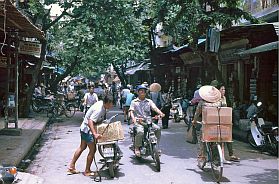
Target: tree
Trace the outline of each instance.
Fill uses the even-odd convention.
[[[47,36],[47,31],[53,26],[62,18],[66,16],[74,17],[79,15],[72,15],[68,13],[68,9],[76,7],[76,3],[81,1],[71,1],[70,3],[66,2],[61,3],[60,6],[64,8],[62,12],[55,20],[51,21],[50,17],[50,9],[45,9],[44,6],[54,2],[55,1],[49,0],[45,0],[45,4],[41,4],[40,1],[32,0],[30,0],[29,3],[29,10],[28,8],[29,14],[33,16],[32,20],[34,24],[40,20],[42,30]],[[40,40],[41,44],[42,44],[41,49],[40,59],[36,65],[34,72],[32,76],[32,80],[30,84],[30,87],[27,93],[26,107],[30,107],[31,103],[32,95],[35,88],[36,82],[37,84],[39,72],[41,68],[46,55],[46,51],[47,45],[48,40]],[[29,108],[25,108],[23,114],[24,117],[28,116],[29,112]]]
[[[198,39],[205,36],[207,31],[210,26],[214,27],[218,26],[224,28],[230,27],[234,23],[239,22],[240,19],[245,19],[257,24],[258,20],[254,18],[248,13],[241,9],[242,4],[243,0],[173,0],[161,0],[153,1],[151,6],[154,7],[150,9],[145,7],[145,4],[151,2],[148,0],[141,2],[143,6],[138,10],[143,14],[148,14],[153,21],[152,25],[154,26],[162,21],[164,29],[163,32],[174,37],[174,43],[178,46],[189,44],[193,51],[198,53],[210,66],[211,70],[215,71],[219,71],[217,66],[212,63],[207,61],[209,57],[208,57],[207,53],[201,52],[198,48]],[[217,72],[217,78],[220,78],[221,74],[220,72]]]
[[[51,47],[55,50],[57,50],[57,45],[63,45],[63,49],[59,50],[57,54],[61,61],[60,66],[65,66],[67,74],[81,71],[88,74],[104,68],[112,64],[123,84],[126,83],[125,75],[126,61],[131,59],[140,61],[147,57],[148,57],[148,46],[149,42],[148,31],[148,27],[141,24],[142,21],[134,15],[133,0],[117,1],[118,0],[100,1],[84,1],[87,6],[81,6],[75,9],[75,12],[82,12],[80,17],[74,20],[67,20],[59,24],[52,32],[54,42],[53,42]],[[68,66],[74,61],[70,58],[73,58],[72,53],[77,53],[73,50],[77,49],[73,45],[78,43],[77,40],[82,36],[80,44],[78,63],[70,71]],[[62,75],[59,80],[63,77]]]

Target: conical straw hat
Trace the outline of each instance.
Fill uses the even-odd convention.
[[[221,99],[221,95],[220,91],[216,88],[212,86],[206,85],[207,86],[202,86],[199,90],[199,94],[203,100],[208,101],[206,102],[210,102],[212,103],[217,102]]]
[[[153,92],[157,92],[161,91],[161,85],[158,83],[152,83],[150,86],[150,91]]]

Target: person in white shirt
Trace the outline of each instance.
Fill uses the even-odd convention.
[[[94,172],[92,172],[90,168],[96,151],[96,140],[102,137],[102,135],[97,133],[97,131],[96,126],[101,123],[106,119],[106,116],[107,110],[113,107],[113,97],[110,95],[106,95],[103,101],[99,101],[89,108],[80,127],[81,141],[80,145],[75,152],[67,172],[69,174],[77,174],[80,172],[75,169],[76,162],[82,153],[87,147],[89,148],[89,152],[86,161],[86,166],[84,174],[86,176],[94,176]]]
[[[93,104],[94,104],[98,101],[98,97],[96,93],[93,92],[94,88],[95,87],[89,87],[89,92],[84,95],[84,103],[85,115],[87,111]]]

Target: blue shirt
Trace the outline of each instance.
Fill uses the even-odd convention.
[[[126,99],[125,106],[130,106],[132,101],[134,98],[134,94],[133,93],[129,93],[126,95]]]

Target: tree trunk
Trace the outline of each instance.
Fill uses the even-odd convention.
[[[60,75],[57,77],[56,78],[50,85],[50,90],[53,92],[57,92],[58,83],[61,81],[70,74],[77,65],[80,64],[78,55],[79,57],[80,47],[81,47],[79,43],[76,53],[76,55],[73,62],[71,63],[69,67],[67,67],[65,72],[61,75]]]
[[[23,112],[23,117],[28,117],[29,115],[30,107],[31,105],[33,92],[35,88],[36,83],[37,85],[38,77],[39,73],[43,62],[45,58],[46,52],[47,41],[46,40],[42,40],[41,43],[42,44],[40,58],[37,64],[36,64],[34,72],[32,76],[32,80],[30,84],[28,92],[27,91],[26,107]]]
[[[121,75],[120,68],[115,65],[115,63],[112,63],[113,67],[119,78],[121,82],[121,84],[125,86],[126,84],[127,86],[127,80],[125,75],[123,71],[122,70],[123,75],[122,73]]]

